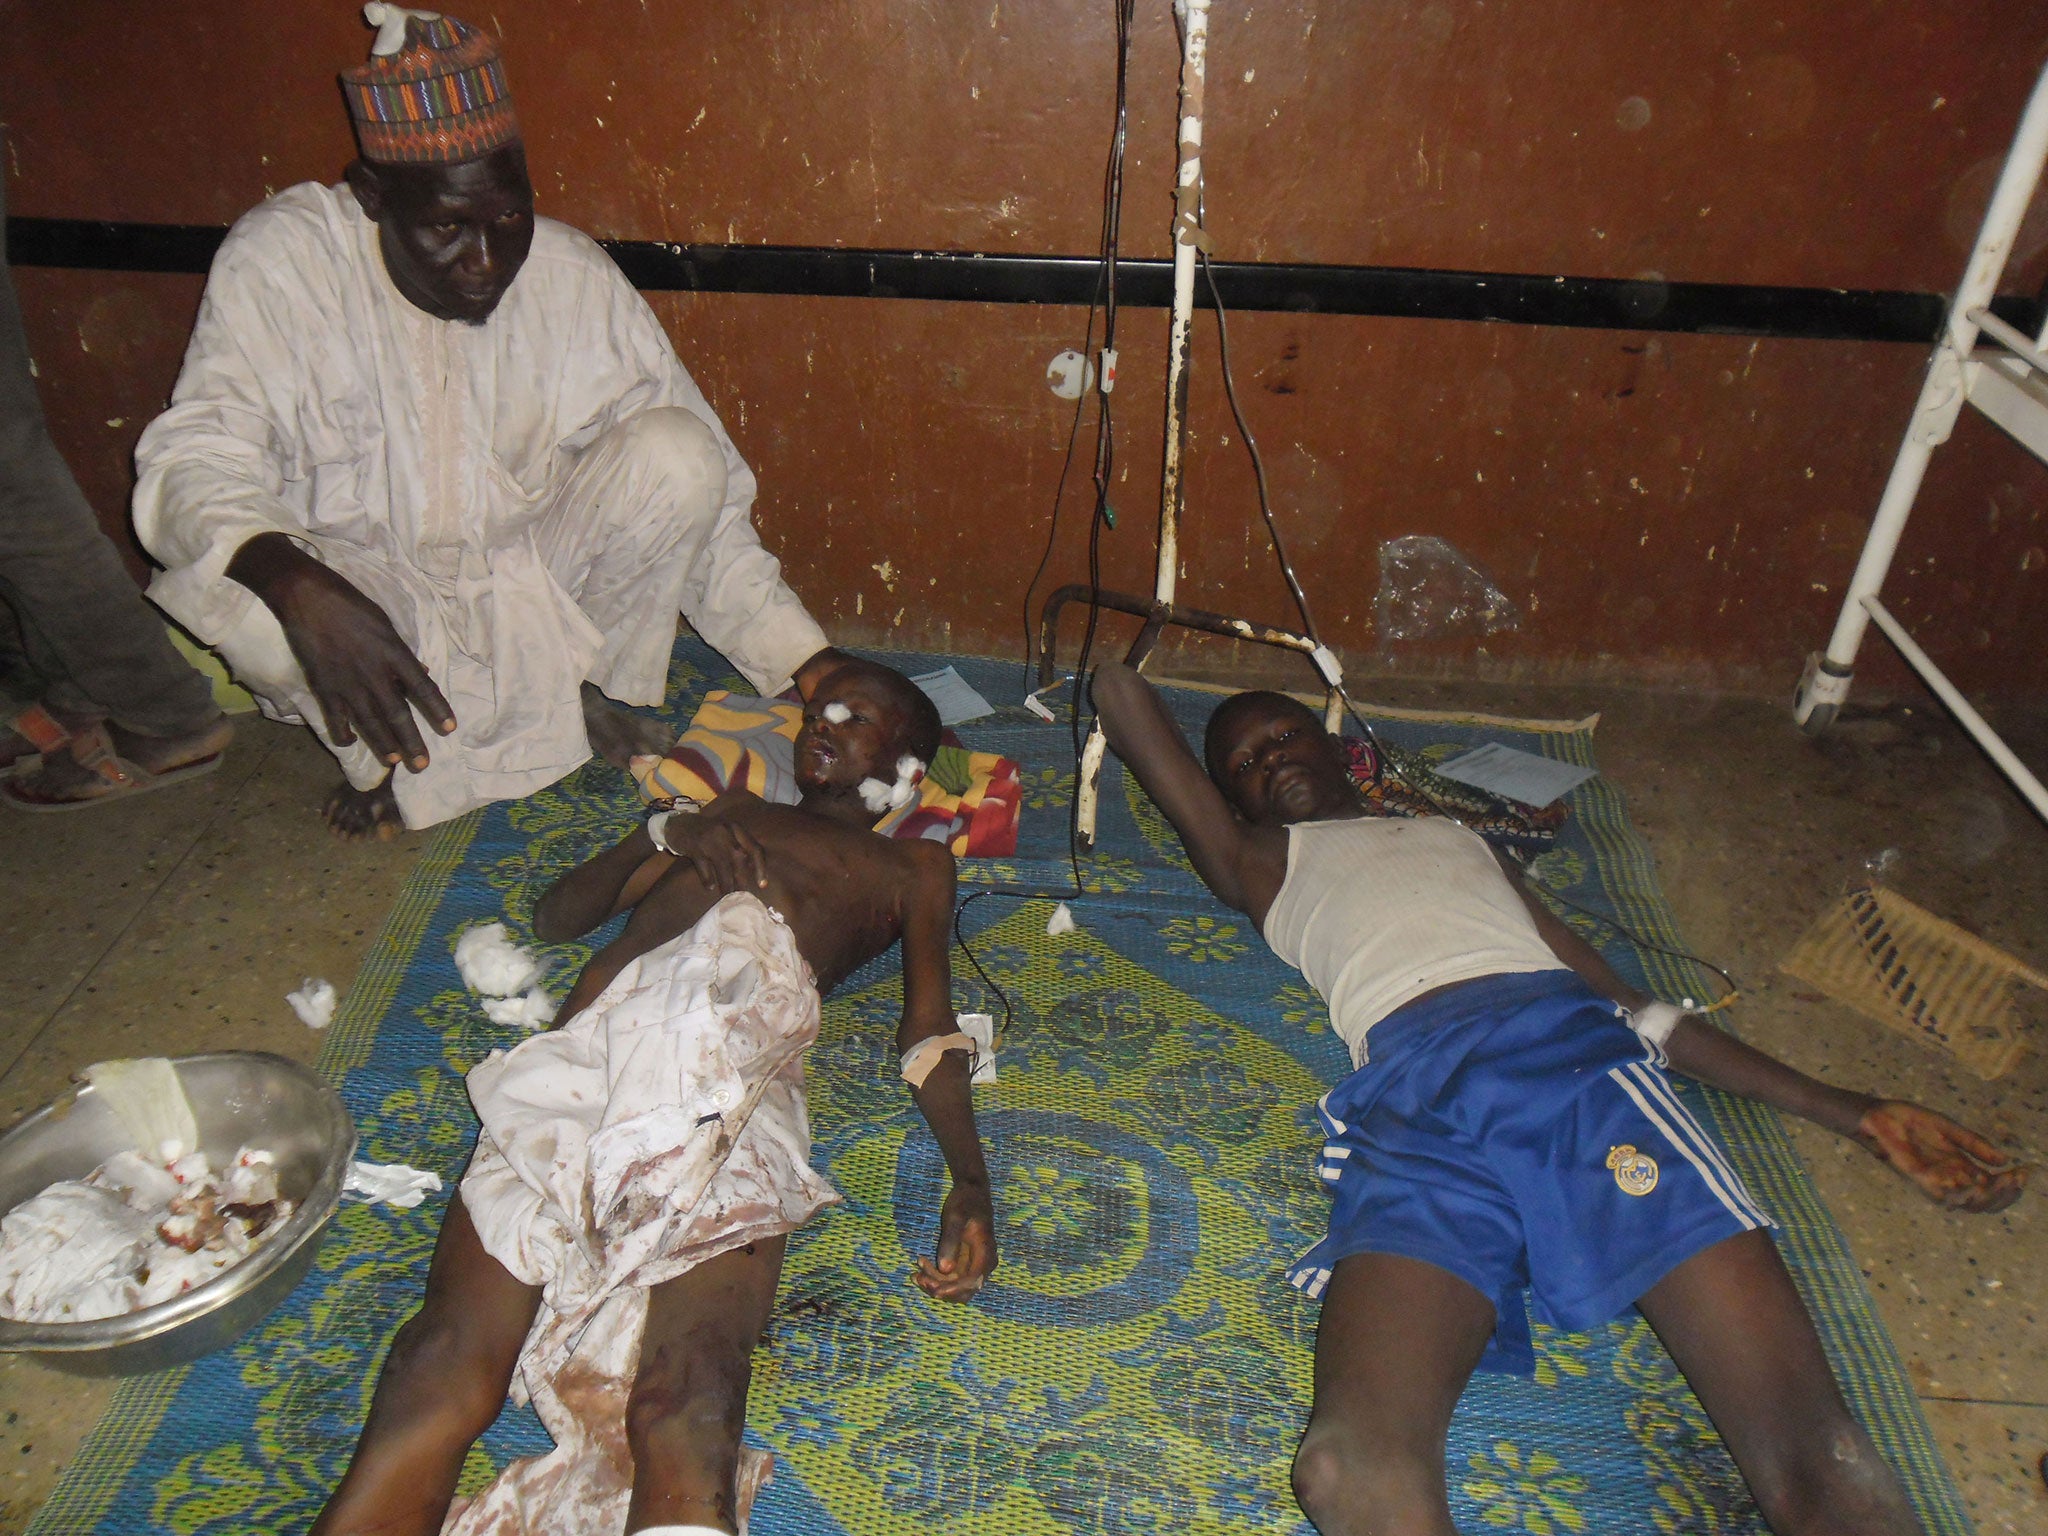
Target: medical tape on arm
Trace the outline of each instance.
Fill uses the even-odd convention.
[[[1679,1022],[1689,1015],[1689,1011],[1671,1003],[1659,1000],[1626,1014],[1630,1027],[1641,1037],[1662,1051]]]
[[[665,828],[671,817],[678,814],[697,814],[701,808],[697,802],[687,797],[679,796],[652,803],[645,821],[646,830],[654,846],[661,852],[673,855],[677,852],[665,840]]]
[[[970,1064],[976,1048],[972,1038],[963,1031],[945,1035],[929,1037],[918,1042],[902,1053],[900,1067],[902,1077],[913,1089],[920,1088],[946,1052],[958,1050],[969,1054]]]

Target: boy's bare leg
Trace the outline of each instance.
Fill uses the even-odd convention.
[[[736,1532],[739,1514],[736,1484],[753,1352],[769,1321],[787,1240],[778,1236],[718,1256],[651,1291],[638,1372],[627,1407],[627,1434],[634,1465],[634,1490],[626,1524],[628,1533],[663,1524],[697,1524]]]
[[[521,1348],[540,1300],[540,1289],[522,1284],[484,1249],[458,1191],[449,1201],[420,1311],[399,1329],[381,1374],[369,1415],[348,1470],[309,1535],[433,1536],[441,1529],[468,1447],[500,1413]]]
[[[1780,1535],[1909,1536],[1922,1530],[1897,1478],[1843,1402],[1813,1325],[1768,1233],[1759,1229],[1730,1238],[1686,1260],[1641,1298],[1639,1307],[1680,1367],[1739,1465],[1771,1529]]]
[[[1390,1255],[1359,1254],[1338,1262],[1324,1296],[1316,1346],[1313,1411],[1293,1465],[1293,1487],[1304,1513],[1324,1536],[1369,1532],[1419,1536],[1454,1536],[1445,1483],[1445,1444],[1452,1412],[1495,1327],[1495,1306],[1465,1281],[1422,1261]]]

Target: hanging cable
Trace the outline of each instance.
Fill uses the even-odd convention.
[[[1253,468],[1259,508],[1286,584],[1300,615],[1304,634],[1317,645],[1322,644],[1305,592],[1294,570],[1271,505],[1265,467],[1253,433],[1238,400],[1232,371],[1225,311],[1207,252],[1198,249],[1198,261],[1210,294],[1218,329],[1219,354],[1225,394],[1237,428],[1245,443]]]
[[[1710,1013],[1721,1011],[1732,1005],[1741,994],[1740,986],[1728,971],[1705,958],[1684,950],[1651,941],[1615,919],[1590,909],[1576,902],[1545,882],[1529,878],[1525,869],[1523,878],[1531,888],[1626,939],[1637,947],[1696,964],[1713,973],[1727,986],[1728,992],[1712,1004],[1694,1008],[1695,1012]],[[1687,1006],[1692,1006],[1692,999],[1686,999]]]
[[[1096,384],[1098,423],[1093,479],[1095,500],[1090,522],[1087,557],[1089,593],[1088,611],[1069,700],[1070,739],[1075,765],[1076,792],[1069,813],[1069,860],[1077,895],[1084,890],[1079,862],[1080,765],[1083,753],[1084,713],[1092,730],[1093,721],[1086,695],[1085,679],[1101,617],[1101,535],[1113,516],[1108,496],[1115,463],[1113,408],[1109,381],[1099,369]],[[1134,0],[1114,0],[1117,49],[1114,128],[1105,176],[1101,248],[1104,326],[1101,356],[1115,354],[1118,311],[1117,285],[1125,152],[1128,132],[1128,83]]]
[[[1069,719],[1077,787],[1081,754],[1084,680],[1101,613],[1101,532],[1112,516],[1107,493],[1114,469],[1114,423],[1106,359],[1115,356],[1118,309],[1117,285],[1125,150],[1128,131],[1128,88],[1131,32],[1136,0],[1113,0],[1117,51],[1113,132],[1104,171],[1097,282],[1083,336],[1084,382],[1090,365],[1095,368],[1096,438],[1092,476],[1094,495],[1088,540],[1089,610],[1069,701]],[[954,914],[954,938],[984,984],[1002,1002],[1006,1032],[1013,1013],[1007,996],[988,974],[966,940],[962,921],[968,906],[987,895],[1060,901],[1085,895],[1078,855],[1078,828],[1070,815],[1068,851],[1072,885],[1068,892],[1014,886],[985,886],[961,899]],[[1063,499],[1090,391],[1085,382],[1074,411],[1043,552],[1025,593],[1023,608],[1026,691],[1030,692],[1032,657],[1035,647],[1030,604],[1054,550]],[[1101,351],[1093,348],[1097,310],[1104,318]]]
[[[1012,1019],[1012,1009],[1008,996],[984,968],[965,937],[963,923],[967,910],[974,902],[987,896],[1008,896],[1014,899],[1030,899],[1019,892],[992,887],[975,890],[960,901],[955,910],[953,927],[955,940],[986,988],[995,995],[1002,1008],[1003,1024],[993,1039],[998,1049],[1007,1035]]]
[[[1088,392],[1085,386],[1077,397],[1051,510],[1047,534],[1040,558],[1028,585],[1022,604],[1023,638],[1023,692],[1027,695],[1033,692],[1033,659],[1036,648],[1036,636],[1033,621],[1033,598],[1048,566],[1055,546],[1066,485],[1072,468],[1081,422],[1086,410]],[[1092,354],[1095,321],[1102,294],[1102,278],[1099,271],[1097,287],[1090,304],[1081,355],[1084,360],[1084,380],[1086,376],[1086,361]]]

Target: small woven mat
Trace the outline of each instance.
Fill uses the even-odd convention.
[[[1893,1029],[1945,1051],[1975,1074],[1989,1081],[2012,1068],[2025,1047],[2013,990],[2020,981],[2048,990],[2048,977],[1980,938],[1919,907],[1885,887],[1872,885],[1855,889],[1823,913],[1780,965],[1783,971]]]

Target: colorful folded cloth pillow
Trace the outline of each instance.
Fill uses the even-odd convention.
[[[1005,857],[1015,855],[1022,799],[1018,763],[999,754],[971,751],[953,740],[942,744],[917,787],[917,796],[905,806],[891,810],[877,825],[876,830],[897,838],[921,837],[944,842],[956,856]]]
[[[731,694],[724,690],[709,690],[688,727],[664,756],[636,759],[632,770],[646,800],[683,797],[705,804],[729,788],[748,790],[775,803],[794,803],[799,797],[794,778],[794,741],[803,714],[799,703]]]
[[[793,803],[799,798],[794,776],[794,742],[803,712],[795,702],[732,695],[723,689],[708,692],[689,726],[666,755],[635,760],[633,772],[644,798],[651,800],[681,796],[705,803],[729,788],[743,788],[777,803]],[[911,801],[884,814],[875,830],[895,838],[922,838],[944,842],[957,857],[1003,857],[1015,854],[1022,798],[1018,763],[999,754],[969,751],[948,732]]]

